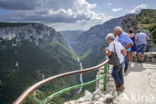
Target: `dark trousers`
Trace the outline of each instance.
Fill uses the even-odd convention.
[[[123,70],[127,71],[128,70],[129,62],[129,51],[128,53],[125,57],[125,69]]]
[[[112,77],[113,75],[114,80],[116,80],[119,86],[123,85],[124,83],[123,73],[122,68],[123,68],[123,64],[121,64],[117,66],[113,66]]]

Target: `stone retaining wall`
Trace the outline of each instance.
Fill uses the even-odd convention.
[[[144,61],[148,63],[156,63],[156,52],[145,52],[145,60]],[[134,60],[132,60],[136,62],[138,60],[136,56],[136,52],[134,55]]]

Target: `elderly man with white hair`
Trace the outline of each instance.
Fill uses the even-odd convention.
[[[117,38],[115,40],[121,43],[124,48],[125,46],[126,51],[127,49],[127,54],[125,58],[125,71],[124,69],[125,73],[127,71],[129,62],[128,57],[130,50],[131,52],[131,47],[132,47],[134,43],[133,42],[129,36],[128,33],[123,32],[123,29],[120,27],[118,26],[114,28],[114,33]]]
[[[113,66],[113,68],[112,75],[114,79],[118,84],[119,85],[115,88],[118,90],[120,90],[120,91],[125,89],[124,85],[124,81],[122,68],[124,60],[124,55],[123,57],[122,51],[126,50],[125,49],[118,41],[114,41],[115,39],[115,38],[114,34],[111,33],[107,35],[106,38],[107,42],[109,43],[109,47],[107,48],[106,49],[106,53],[109,57],[114,53],[116,54],[116,58],[118,58],[118,62],[119,64]],[[114,61],[115,60],[110,59],[110,60]],[[113,55],[112,57],[114,57]]]

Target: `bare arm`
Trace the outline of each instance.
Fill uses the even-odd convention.
[[[122,55],[125,56],[126,56],[127,52],[125,48],[122,50],[121,51]]]
[[[135,37],[135,41],[137,41],[139,39]]]
[[[130,48],[135,44],[133,43],[130,44],[125,47],[126,49]]]
[[[137,34],[135,36],[135,41],[138,41]]]
[[[146,38],[148,42],[150,39],[149,37]]]

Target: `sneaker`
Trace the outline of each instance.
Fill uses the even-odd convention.
[[[121,91],[125,90],[125,89],[124,85],[120,85],[122,86],[116,87],[116,90]]]

